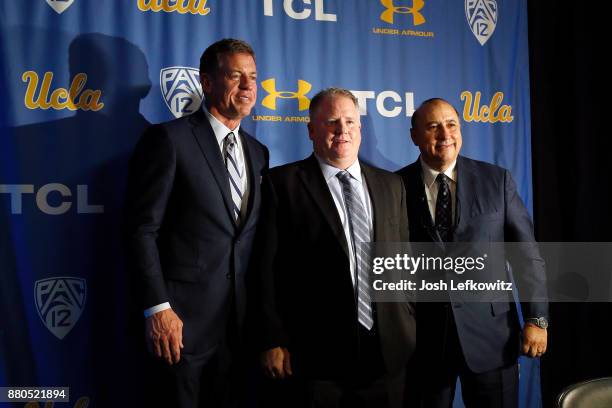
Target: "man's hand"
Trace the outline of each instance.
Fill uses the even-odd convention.
[[[536,357],[540,357],[546,352],[547,344],[547,330],[530,323],[526,323],[524,326],[522,335],[523,339],[523,353],[533,358]]]
[[[170,365],[178,363],[180,359],[180,349],[183,348],[182,335],[183,322],[181,320],[172,309],[166,309],[152,315],[146,319],[146,327],[145,332],[148,348],[154,355],[167,361]]]
[[[277,347],[261,353],[261,362],[264,372],[269,378],[278,379],[283,379],[292,375],[292,371],[289,351],[285,348]]]

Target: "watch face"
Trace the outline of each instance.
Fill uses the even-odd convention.
[[[543,329],[547,329],[548,325],[548,323],[547,319],[543,317],[538,317],[540,318],[533,318],[527,319],[527,321],[525,322],[531,323]]]

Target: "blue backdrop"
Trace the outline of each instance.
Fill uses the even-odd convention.
[[[270,148],[272,166],[303,158],[312,150],[305,126],[310,98],[323,87],[340,86],[353,90],[359,99],[362,117],[362,160],[393,171],[415,160],[418,152],[409,139],[410,116],[421,101],[438,95],[454,103],[463,119],[464,155],[502,165],[512,171],[528,209],[532,206],[531,181],[530,120],[526,0],[23,0],[1,2],[0,79],[2,135],[0,141],[0,290],[0,385],[71,386],[71,403],[64,406],[122,406],[118,394],[137,387],[138,379],[126,361],[135,360],[127,334],[137,326],[130,313],[131,292],[130,279],[122,260],[121,217],[128,156],[145,126],[187,114],[198,108],[202,97],[197,69],[202,51],[211,43],[223,37],[241,38],[251,43],[257,54],[259,88],[257,105],[242,125]],[[539,406],[538,363],[525,361],[521,368],[521,397],[523,406]]]

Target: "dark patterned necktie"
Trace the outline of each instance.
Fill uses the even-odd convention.
[[[439,173],[436,179],[438,186],[438,192],[435,213],[435,226],[442,241],[447,242],[451,241],[452,231],[452,205],[451,194],[447,176],[442,173]]]

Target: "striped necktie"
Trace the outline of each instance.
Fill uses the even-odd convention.
[[[223,145],[225,163],[227,168],[229,178],[231,194],[233,203],[233,207],[234,219],[238,225],[240,222],[240,212],[243,194],[242,187],[241,174],[236,157],[236,151],[237,145],[235,136],[233,132],[230,132],[224,139],[224,147]]]
[[[358,180],[353,180],[350,174],[346,171],[340,171],[335,176],[340,180],[342,187],[342,191],[347,211],[347,216],[351,239],[351,244],[355,258],[355,266],[357,273],[356,283],[358,320],[366,329],[370,330],[373,326],[373,322],[371,302],[371,290],[368,273],[371,257],[369,244],[370,240],[370,228],[367,220],[365,211],[357,190],[358,186],[352,186],[352,183],[358,183]],[[367,243],[358,246],[357,243]]]

